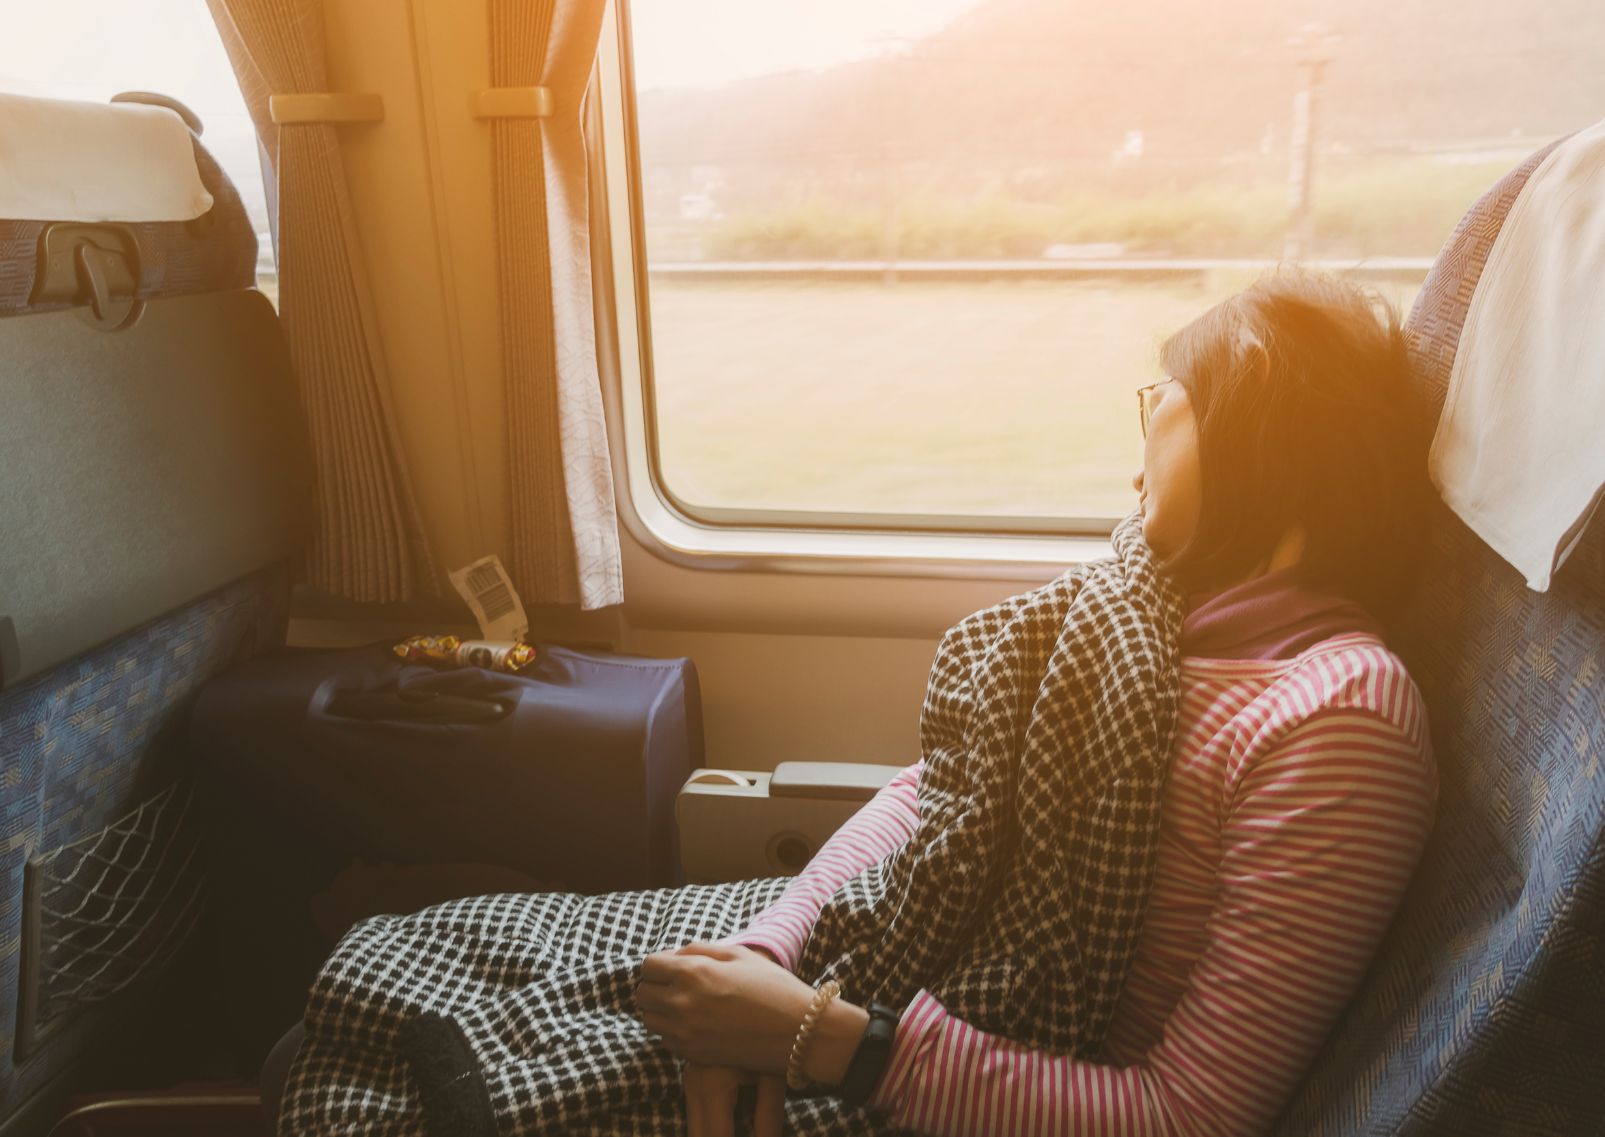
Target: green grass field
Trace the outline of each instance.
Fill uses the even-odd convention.
[[[1137,504],[1130,482],[1142,455],[1134,389],[1158,377],[1157,348],[1165,336],[1248,281],[1222,272],[1202,286],[1031,282],[859,284],[654,282],[650,293],[663,474],[672,492],[691,504],[715,507],[1059,516],[1121,516]],[[1404,310],[1415,288],[1381,287]]]
[[[1262,163],[1239,171],[1229,180],[1201,173],[1181,184],[1114,184],[1090,171],[1085,185],[1042,200],[1026,201],[998,192],[956,196],[939,182],[844,194],[797,189],[759,207],[733,207],[729,216],[700,226],[700,257],[716,260],[1034,258],[1056,243],[1113,242],[1136,256],[1274,257],[1281,253],[1290,221],[1285,168]],[[1384,250],[1399,256],[1432,256],[1468,205],[1508,168],[1505,162],[1443,164],[1424,158],[1326,159],[1313,184],[1310,254],[1323,257],[1354,258]],[[687,258],[684,236],[669,218],[654,218],[649,224],[657,260]]]

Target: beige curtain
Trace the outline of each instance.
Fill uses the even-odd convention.
[[[596,359],[590,263],[587,174],[582,107],[596,54],[605,0],[489,0],[492,84],[497,87],[547,87],[555,108],[550,117],[492,120],[501,325],[507,417],[510,524],[509,568],[526,601],[573,603],[588,610],[622,602],[622,576],[613,489]]]
[[[272,159],[277,182],[280,312],[312,438],[318,512],[317,527],[304,563],[306,582],[330,594],[360,601],[396,601],[439,589],[389,405],[389,385],[336,132],[328,123],[274,125],[267,110],[270,95],[328,92],[323,34],[318,0],[208,0],[257,130]]]

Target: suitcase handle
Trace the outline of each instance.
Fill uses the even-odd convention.
[[[398,688],[378,691],[347,690],[334,692],[325,706],[326,712],[333,715],[366,721],[400,721],[445,724],[476,724],[496,721],[506,716],[513,708],[512,700],[496,698],[478,698],[415,688]]]

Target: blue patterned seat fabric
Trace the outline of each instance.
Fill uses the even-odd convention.
[[[126,1010],[114,1000],[71,1021],[19,1064],[12,1058],[17,1009],[24,866],[30,856],[74,842],[117,821],[184,771],[188,711],[201,684],[227,667],[284,642],[288,607],[288,581],[285,566],[274,566],[203,598],[0,694],[0,762],[5,840],[0,859],[0,1038],[0,1119],[82,1051]]]
[[[1538,593],[1439,502],[1428,529],[1430,543],[1408,624],[1396,630],[1395,645],[1426,695],[1441,778],[1439,818],[1422,863],[1361,993],[1334,1031],[1312,1074],[1275,1127],[1279,1137],[1362,1134],[1523,1135],[1598,1134],[1605,1123],[1605,773],[1605,526],[1597,520],[1547,593]],[[1441,408],[1467,306],[1504,216],[1548,147],[1512,171],[1470,210],[1440,254],[1407,322],[1419,380]]]
[[[5,824],[0,852],[0,1123],[12,1118],[31,1094],[77,1070],[94,1042],[105,1042],[137,1012],[148,1014],[152,975],[104,999],[84,1000],[22,1057],[15,1048],[23,941],[24,871],[29,859],[88,838],[123,818],[184,774],[188,711],[201,684],[227,666],[284,642],[290,590],[287,567],[271,565],[0,693],[0,812]],[[212,210],[193,222],[130,225],[141,254],[140,297],[248,288],[254,285],[256,238],[235,188],[197,140],[196,153],[203,180],[216,200]],[[0,220],[0,319],[29,319],[37,309],[29,306],[43,221]]]

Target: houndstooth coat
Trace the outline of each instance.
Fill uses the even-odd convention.
[[[824,906],[796,969],[808,981],[836,977],[847,999],[905,1005],[920,988],[929,989],[948,1010],[981,1029],[1058,1053],[1096,1056],[1135,945],[1155,860],[1160,802],[1178,705],[1177,646],[1183,610],[1180,594],[1154,563],[1135,512],[1115,528],[1113,558],[1078,565],[1048,584],[971,615],[948,632],[936,654],[921,717],[922,771],[917,829],[904,846],[847,882]],[[677,1137],[685,1132],[678,1062],[636,1017],[633,996],[643,955],[736,933],[782,893],[785,878],[602,895],[510,894],[449,902],[406,917],[379,916],[352,928],[327,961],[309,996],[305,1041],[291,1071],[281,1116],[281,1134],[453,1135],[576,1134]],[[816,1092],[787,1098],[788,1131],[819,1136],[895,1132],[880,1114]]]

